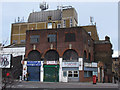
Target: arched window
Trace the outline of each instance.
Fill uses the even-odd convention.
[[[41,59],[41,55],[39,51],[35,50],[32,50],[34,51],[29,52],[28,57],[28,61],[40,61]]]
[[[74,50],[69,49],[71,50],[66,50],[63,55],[63,60],[68,61],[78,61],[78,53]]]
[[[83,60],[86,60],[87,59],[87,55],[86,51],[84,51]]]
[[[44,60],[51,61],[58,61],[59,59],[59,55],[57,51],[53,50],[50,50],[46,52],[44,58],[46,59]]]

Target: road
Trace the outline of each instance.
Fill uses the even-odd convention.
[[[33,82],[27,81],[29,82],[25,81],[21,81],[23,82],[18,82],[13,85],[12,88],[118,88],[118,84],[108,83],[98,83],[94,85],[93,86],[92,82],[88,83],[84,83],[78,82],[79,83],[74,82],[66,83],[55,82],[57,83],[53,82]]]

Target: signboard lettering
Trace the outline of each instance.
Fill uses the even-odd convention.
[[[41,61],[27,61],[27,66],[41,66]]]
[[[57,65],[57,61],[47,61],[47,65]]]
[[[62,65],[62,67],[79,67],[79,63],[77,62],[63,62]]]

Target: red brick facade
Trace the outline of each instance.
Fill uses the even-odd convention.
[[[42,58],[44,58],[45,53],[52,48],[50,48],[51,44],[53,44],[53,49],[56,50],[56,42],[52,43],[48,42],[47,39],[47,35],[50,34],[56,34],[57,31],[57,51],[60,57],[62,57],[64,52],[69,49],[69,45],[71,44],[71,46],[72,44],[71,49],[75,50],[78,54],[79,57],[83,57],[83,54],[85,50],[87,53],[87,59],[88,57],[89,52],[91,55],[91,60],[94,60],[93,47],[93,41],[86,31],[83,28],[79,27],[75,27],[73,28],[69,28],[53,29],[37,30],[30,30],[26,32],[26,53],[25,57],[27,58],[28,54],[29,54],[29,52],[33,50],[33,46],[35,45],[37,51],[38,51],[42,54]],[[75,33],[76,41],[74,42],[65,42],[65,33]],[[40,38],[39,43],[37,43],[31,44],[30,41],[30,36],[32,35],[40,35]],[[88,45],[88,40],[90,40],[90,45]]]

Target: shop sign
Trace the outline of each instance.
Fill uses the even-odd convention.
[[[97,67],[97,63],[93,62],[92,63],[92,67]]]
[[[84,67],[84,71],[96,71],[97,73],[97,68],[88,67]]]
[[[79,62],[63,62],[62,65],[62,67],[79,67]]]
[[[41,66],[41,61],[27,61],[27,66]]]
[[[84,63],[84,67],[92,67],[92,63]]]
[[[79,58],[79,70],[83,70],[83,59],[81,58]]]
[[[0,68],[10,68],[10,63],[11,55],[9,54],[3,54],[2,56],[1,54],[0,61]]]
[[[57,61],[47,61],[47,65],[57,65]]]

